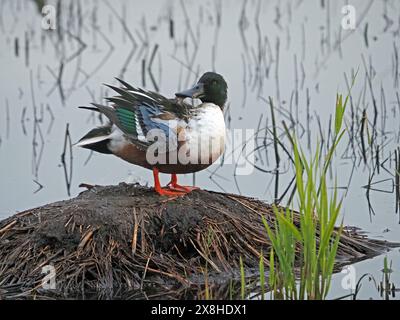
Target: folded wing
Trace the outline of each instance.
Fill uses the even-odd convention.
[[[176,143],[173,147],[170,142],[175,139],[170,135],[176,135],[177,127],[188,118],[190,106],[179,100],[165,98],[160,94],[134,87],[122,80],[117,79],[123,86],[123,88],[107,85],[110,88],[117,92],[118,96],[107,98],[107,100],[111,102],[111,106],[107,106],[93,103],[94,107],[82,107],[82,108],[99,111],[103,114],[115,125],[121,130],[130,141],[138,147],[144,150],[148,148],[154,141],[154,132],[160,138],[166,139],[167,149],[176,148]]]

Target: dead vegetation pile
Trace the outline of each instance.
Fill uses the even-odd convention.
[[[76,296],[91,293],[116,297],[122,292],[131,292],[133,297],[143,298],[142,294],[147,294],[146,298],[160,297],[159,291],[172,293],[203,285],[205,281],[211,283],[226,282],[238,276],[239,258],[243,259],[247,270],[257,270],[261,250],[266,257],[265,266],[269,264],[268,255],[270,244],[261,220],[262,214],[273,227],[275,219],[270,205],[253,199],[240,196],[203,191],[196,191],[184,197],[169,199],[157,195],[153,190],[137,185],[120,184],[119,186],[95,187],[82,193],[74,199],[54,203],[16,214],[0,223],[0,298],[46,297],[51,295]],[[389,244],[382,241],[370,240],[359,234],[347,232],[342,237],[338,253],[338,261],[345,262],[360,260],[382,253]],[[43,290],[43,266],[54,265],[56,277],[56,291]]]

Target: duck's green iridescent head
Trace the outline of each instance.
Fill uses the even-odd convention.
[[[188,97],[196,99],[200,99],[204,103],[212,103],[219,106],[222,110],[227,100],[227,91],[228,87],[226,82],[223,77],[219,74],[212,72],[207,72],[201,77],[196,85],[191,89],[176,93],[176,96],[183,98]]]

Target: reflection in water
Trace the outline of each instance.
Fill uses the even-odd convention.
[[[118,77],[136,85],[168,95],[191,85],[204,71],[213,70],[225,75],[229,84],[229,101],[225,115],[228,129],[253,128],[254,149],[249,152],[246,140],[239,148],[226,151],[225,157],[234,154],[240,156],[233,165],[222,162],[201,173],[185,177],[206,188],[248,195],[284,204],[293,199],[295,189],[291,145],[285,132],[296,133],[304,148],[327,151],[333,143],[334,105],[336,92],[351,92],[346,118],[347,135],[329,170],[332,186],[336,175],[344,201],[344,222],[349,225],[356,225],[378,237],[399,242],[400,182],[400,131],[398,120],[400,113],[399,80],[400,71],[398,46],[400,34],[398,15],[400,5],[398,1],[353,1],[357,14],[356,30],[344,30],[341,26],[341,10],[346,1],[260,1],[236,0],[229,2],[218,0],[202,3],[194,1],[77,1],[46,1],[57,11],[57,30],[41,30],[41,9],[45,1],[22,1],[2,0],[0,4],[0,57],[2,72],[0,76],[2,99],[0,106],[0,193],[0,217],[6,217],[16,211],[77,195],[79,183],[115,184],[134,175],[147,182],[148,172],[113,159],[74,149],[72,145],[89,124],[96,125],[103,123],[104,119],[93,113],[86,117],[76,107],[92,102],[108,104],[104,98],[111,94],[101,83],[115,84],[114,77]],[[254,156],[254,172],[247,176],[238,174],[241,162],[250,163]]]
[[[69,131],[69,123],[67,123],[66,128],[65,136],[64,145],[63,151],[61,157],[61,163],[64,171],[65,181],[67,189],[68,196],[70,196],[71,183],[72,179],[73,167],[73,157],[72,146],[71,137]],[[69,155],[69,158],[67,158],[67,155]]]

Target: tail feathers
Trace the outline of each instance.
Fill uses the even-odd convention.
[[[98,143],[109,139],[109,136],[97,136],[99,137],[87,138],[83,138],[74,145],[75,146],[79,147],[83,147]]]
[[[111,126],[105,127],[99,127],[92,130],[88,133],[75,144],[75,146],[84,148],[92,150],[98,152],[106,154],[111,154],[112,152],[108,149],[108,144],[110,140],[111,130]]]

